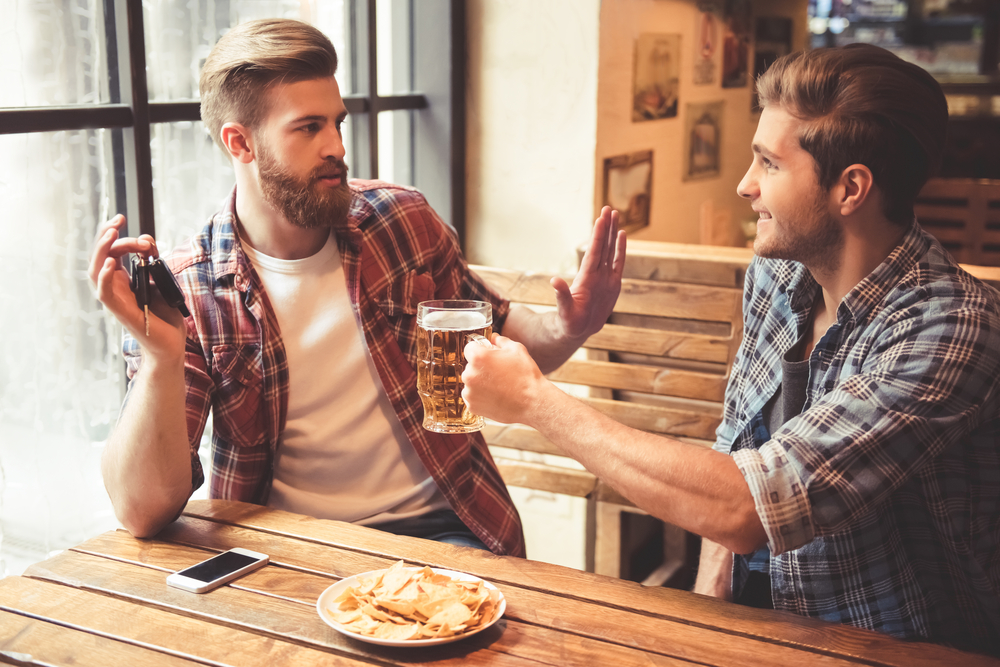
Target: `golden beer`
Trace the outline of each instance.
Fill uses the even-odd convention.
[[[424,408],[423,427],[431,431],[446,433],[462,433],[480,430],[484,424],[483,418],[470,413],[461,396],[464,386],[460,378],[465,365],[464,348],[472,334],[479,334],[488,340],[492,332],[492,311],[489,302],[451,300],[447,301],[429,301],[418,304],[417,322],[418,326],[417,352],[418,356],[417,386]]]

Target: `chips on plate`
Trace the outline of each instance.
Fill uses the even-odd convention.
[[[331,619],[350,631],[361,635],[394,642],[400,641],[450,638],[473,633],[492,623],[499,609],[502,596],[496,588],[480,579],[471,577],[466,581],[435,571],[429,567],[407,567],[402,560],[387,569],[359,575],[356,583],[347,588],[329,602],[325,610]]]

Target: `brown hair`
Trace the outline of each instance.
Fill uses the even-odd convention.
[[[220,130],[225,122],[238,122],[252,131],[256,130],[268,112],[266,90],[273,85],[282,82],[293,82],[334,76],[337,66],[337,55],[331,42],[322,32],[310,25],[299,21],[282,19],[264,19],[239,24],[227,32],[214,46],[203,66],[199,84],[201,100],[201,117],[218,146],[226,152],[220,138]]]
[[[913,203],[922,186],[938,170],[944,146],[948,114],[946,100],[938,83],[924,69],[904,61],[887,50],[863,43],[836,48],[823,48],[781,56],[758,80],[757,89],[761,106],[776,105],[806,123],[799,137],[800,146],[814,157],[821,187],[829,190],[849,165],[859,163],[870,169],[883,198],[883,212],[888,219],[900,224],[908,224],[913,217]]]

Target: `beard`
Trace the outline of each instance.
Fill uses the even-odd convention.
[[[289,223],[302,228],[312,229],[342,225],[346,220],[354,195],[347,183],[348,168],[341,159],[331,158],[304,178],[298,178],[282,168],[268,149],[263,144],[258,147],[257,161],[261,189],[264,200],[282,213]],[[340,171],[342,183],[334,188],[326,188],[319,185],[319,177]]]
[[[810,210],[798,220],[782,227],[780,231],[772,218],[772,231],[767,239],[758,238],[754,244],[754,253],[763,258],[792,260],[804,264],[808,269],[824,272],[832,272],[838,270],[844,241],[843,227],[827,212],[825,193],[821,193],[814,202]]]

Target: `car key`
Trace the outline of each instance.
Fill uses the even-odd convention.
[[[186,305],[184,296],[178,285],[174,276],[167,265],[159,258],[154,258],[148,264],[148,272],[159,292],[169,306],[178,309],[184,317],[188,317],[190,313]]]
[[[149,305],[151,298],[149,280],[149,268],[146,259],[140,255],[135,255],[132,260],[131,281],[130,287],[136,298],[137,305],[144,310],[145,333],[148,338],[149,332]]]

